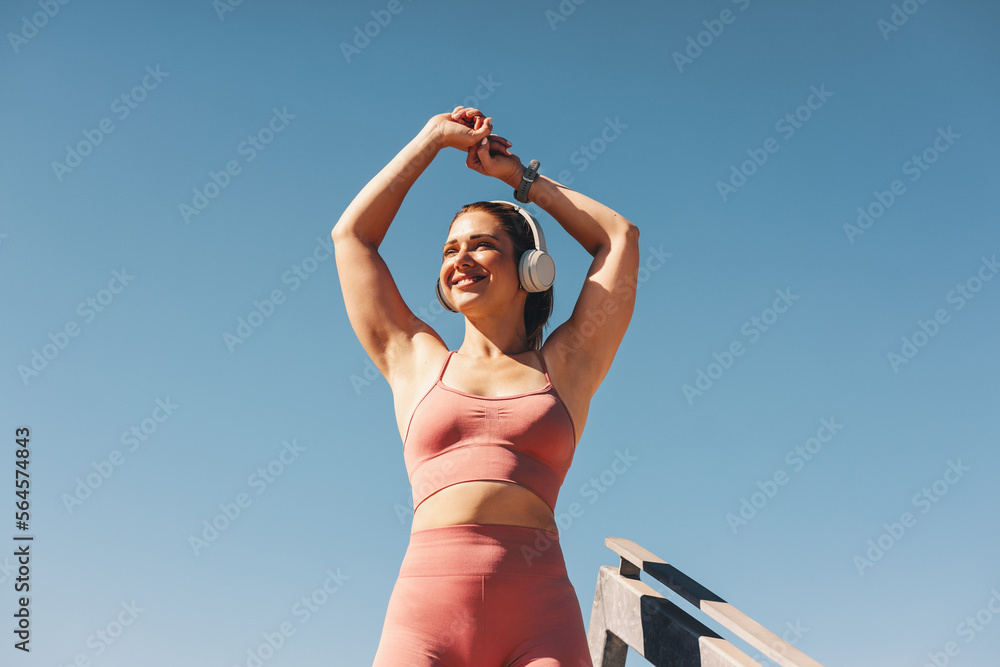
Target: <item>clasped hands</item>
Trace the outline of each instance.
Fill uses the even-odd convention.
[[[518,156],[510,152],[511,141],[492,133],[492,118],[486,116],[477,109],[458,106],[450,113],[440,114],[432,118],[433,128],[442,147],[450,146],[467,152],[466,166],[485,175],[497,178],[514,187],[519,183],[524,168]]]

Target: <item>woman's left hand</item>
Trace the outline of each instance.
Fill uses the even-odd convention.
[[[509,184],[518,183],[524,169],[518,156],[509,151],[510,142],[499,136],[491,134],[488,138],[469,148],[466,164],[469,168],[485,175],[497,178]]]
[[[519,183],[523,168],[518,157],[510,152],[511,141],[491,133],[486,139],[468,148],[467,166],[477,172],[494,177],[509,183]],[[493,119],[485,117],[478,109],[459,106],[451,114],[452,120],[461,123],[474,130],[479,130],[484,122],[489,122]]]

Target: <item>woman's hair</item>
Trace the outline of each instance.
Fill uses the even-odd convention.
[[[460,216],[468,212],[481,211],[493,215],[513,242],[515,250],[515,266],[519,265],[521,255],[526,251],[536,248],[533,232],[525,219],[511,204],[480,201],[463,206],[452,219],[452,224]],[[542,347],[543,328],[550,317],[553,307],[553,287],[541,292],[528,292],[524,313],[524,320],[529,348],[536,350]]]

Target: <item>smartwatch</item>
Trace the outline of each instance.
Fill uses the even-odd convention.
[[[519,188],[514,191],[514,198],[518,201],[524,203],[529,203],[528,194],[541,163],[537,160],[532,160],[523,173],[521,182]]]

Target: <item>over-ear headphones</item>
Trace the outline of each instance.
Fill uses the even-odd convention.
[[[524,208],[513,203],[500,200],[494,200],[489,203],[506,204],[512,206],[525,220],[532,231],[535,247],[526,251],[521,255],[518,266],[518,274],[520,286],[528,292],[543,292],[552,286],[555,276],[555,268],[553,259],[547,252],[543,233],[541,227],[535,218]],[[451,312],[459,312],[451,304],[442,288],[440,278],[435,281],[436,292],[439,301],[444,308]]]

